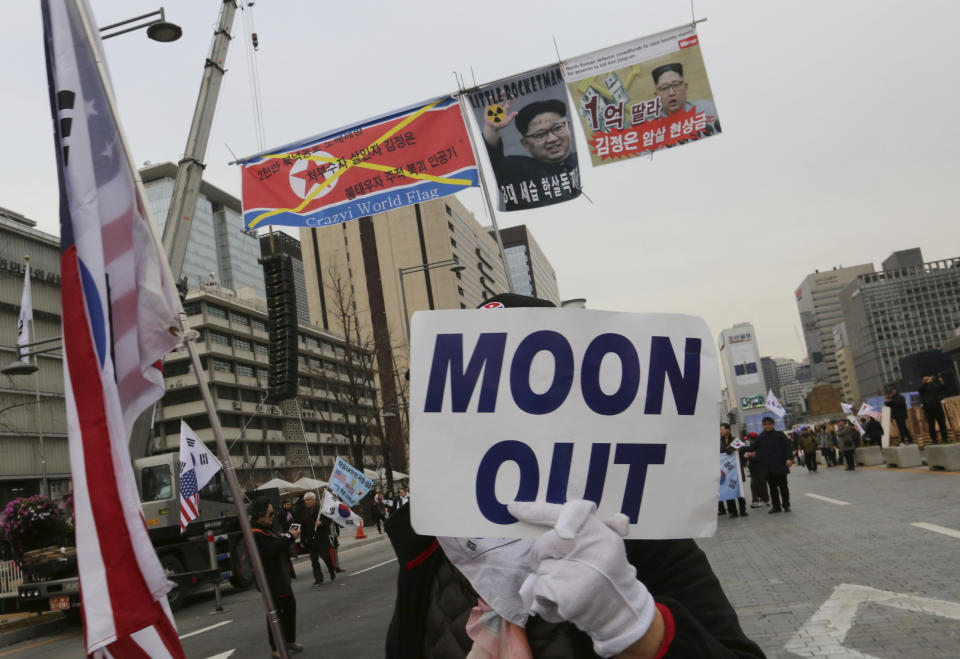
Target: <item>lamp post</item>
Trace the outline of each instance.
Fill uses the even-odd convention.
[[[101,39],[106,39],[137,30],[146,28],[148,38],[158,42],[165,43],[178,40],[182,34],[180,26],[165,20],[164,8],[155,11],[99,28]],[[140,20],[144,22],[128,27],[123,27]],[[149,19],[154,16],[158,18]]]
[[[41,494],[49,497],[49,488],[46,465],[44,445],[44,436],[42,428],[41,400],[39,378],[39,368],[37,355],[61,349],[59,336],[49,339],[28,343],[18,347],[18,354],[22,357],[33,357],[32,361],[25,362],[18,359],[0,370],[4,374],[9,376],[34,374],[35,384],[35,421],[39,439],[39,453],[41,472]],[[57,342],[54,346],[36,350],[27,351],[23,349],[45,344]]]
[[[449,267],[450,272],[460,272],[466,269],[457,256],[452,258],[440,261],[398,268],[405,326],[407,342],[410,343],[410,327],[408,309],[403,278],[407,274],[443,267]]]

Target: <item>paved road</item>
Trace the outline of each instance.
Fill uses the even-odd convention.
[[[311,587],[312,578],[308,559],[295,562],[298,579],[293,582],[298,608],[298,641],[305,645],[305,657],[344,656],[360,659],[383,656],[383,642],[393,609],[397,566],[392,549],[384,539],[341,553],[341,561],[348,572],[339,574],[335,582],[326,581],[321,587]],[[238,592],[228,588],[224,599],[225,613],[212,613],[214,605],[213,592],[195,595],[175,617],[186,655],[189,659],[239,659],[269,657],[266,626],[259,594],[256,590]],[[77,628],[66,633],[26,642],[0,649],[0,656],[12,659],[74,659],[83,655],[81,631]]]
[[[795,467],[789,478],[793,513],[768,515],[765,509],[753,509],[747,519],[720,518],[717,536],[700,542],[740,616],[743,629],[772,657],[960,657],[960,473],[861,467],[854,472],[821,467],[814,475]]]
[[[794,467],[790,480],[794,512],[769,516],[764,509],[754,509],[746,520],[722,518],[716,537],[700,541],[738,614],[745,631],[773,658],[819,657],[890,658],[960,657],[960,473],[872,468],[848,472],[822,468],[816,475]],[[380,541],[344,552],[343,561],[349,572],[334,583],[311,589],[308,563],[297,563],[298,638],[307,648],[306,657],[345,656],[361,659],[383,657],[383,638],[392,610],[397,566],[388,542]],[[212,615],[212,596],[196,596],[176,617],[185,650],[190,659],[267,657],[266,633],[257,593],[250,591],[226,595],[227,613]],[[81,657],[79,632],[0,648],[0,658]]]

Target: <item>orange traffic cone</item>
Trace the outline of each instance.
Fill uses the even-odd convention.
[[[363,530],[363,528],[362,524],[357,525],[357,530],[356,534],[355,539],[363,539],[367,538]]]

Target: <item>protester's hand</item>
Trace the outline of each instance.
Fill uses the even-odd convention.
[[[788,468],[793,466],[794,464],[794,463],[791,459],[787,459],[786,461],[786,465]]]
[[[509,512],[522,521],[551,528],[533,546],[527,558],[534,573],[527,577],[519,592],[524,604],[531,612],[550,622],[570,621],[592,638],[595,652],[602,656],[612,656],[625,650],[647,634],[656,615],[654,600],[643,584],[637,580],[635,568],[628,562],[622,537],[627,531],[627,517],[619,514],[605,524],[595,513],[597,507],[590,501],[576,500],[562,504],[515,502],[508,505]]]
[[[495,146],[500,137],[500,131],[504,128],[512,124],[518,113],[519,112],[510,112],[512,101],[508,100],[499,104],[503,110],[503,114],[499,115],[500,121],[496,121],[496,117],[488,115],[486,108],[483,113],[484,123],[482,131],[485,141],[491,146]],[[495,104],[487,107],[494,107]]]

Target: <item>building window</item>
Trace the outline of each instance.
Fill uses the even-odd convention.
[[[269,355],[269,351],[268,346],[264,344],[256,343],[254,346],[254,350],[256,355],[266,357]]]
[[[261,320],[254,318],[252,321],[252,326],[254,330],[265,332],[267,331],[267,327],[265,322]]]
[[[249,352],[253,352],[253,346],[251,342],[245,339],[235,337],[233,340],[234,349]]]
[[[227,313],[225,309],[221,307],[215,305],[207,304],[207,311],[208,315],[212,317],[227,320]]]
[[[226,334],[220,332],[212,331],[212,330],[208,332],[209,334],[209,340],[211,343],[226,346],[230,346],[231,344],[230,336]]]
[[[257,376],[259,379],[268,380],[269,378],[269,369],[257,368]]]
[[[231,310],[230,313],[230,319],[231,321],[240,325],[249,326],[250,324],[250,317],[244,314]]]
[[[183,305],[184,313],[188,316],[197,315],[201,314],[202,310],[202,306],[199,302],[193,301]]]
[[[255,368],[247,364],[237,363],[236,367],[236,371],[238,375],[246,377],[254,377],[255,373]]]
[[[233,363],[226,361],[217,359],[213,359],[213,366],[214,370],[227,373],[233,373]]]

